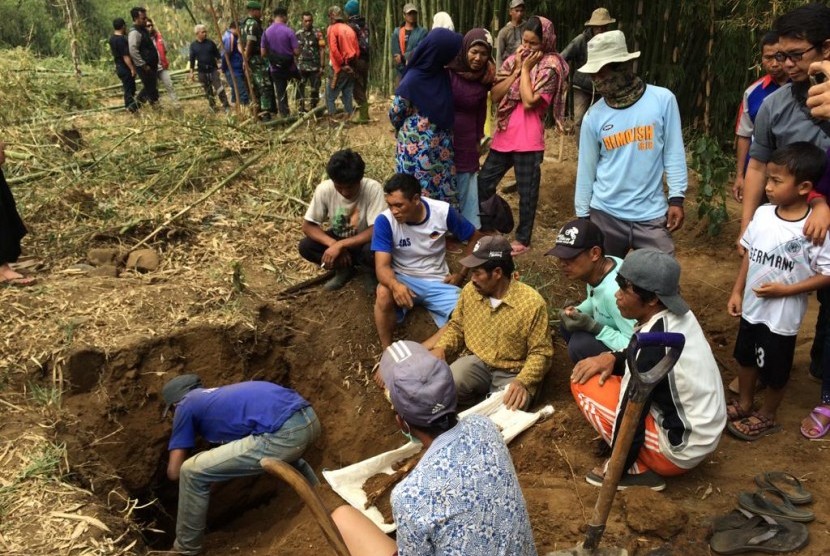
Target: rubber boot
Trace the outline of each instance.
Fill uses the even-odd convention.
[[[357,124],[367,124],[370,122],[369,113],[369,109],[368,102],[366,102],[357,108],[359,109],[356,112],[356,117],[352,121]]]
[[[335,276],[323,285],[323,289],[327,291],[335,291],[341,288],[351,279],[353,272],[351,268],[341,268],[336,270]]]

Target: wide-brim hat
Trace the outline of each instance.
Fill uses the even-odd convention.
[[[679,293],[679,287],[681,267],[673,256],[654,249],[644,248],[629,252],[619,269],[618,274],[636,286],[644,290],[653,292],[668,310],[680,317],[690,310],[689,306]]]
[[[587,45],[588,60],[585,65],[577,69],[578,72],[589,74],[597,73],[606,64],[624,62],[640,57],[640,51],[632,52],[628,52],[625,37],[622,31],[616,30],[612,30],[597,35],[590,40]]]
[[[616,22],[617,19],[611,18],[609,11],[605,8],[598,8],[593,11],[590,19],[585,22],[584,26],[594,26],[599,27],[609,25]]]

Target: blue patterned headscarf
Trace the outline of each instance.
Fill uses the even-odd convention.
[[[397,95],[410,101],[422,116],[426,117],[440,129],[451,130],[454,123],[454,109],[450,79],[445,66],[456,57],[462,46],[463,36],[444,28],[437,28],[429,32],[416,48],[406,66],[404,75],[396,91]]]

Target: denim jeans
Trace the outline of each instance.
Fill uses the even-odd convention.
[[[457,196],[459,204],[459,209],[462,215],[466,219],[477,229],[481,228],[479,199],[478,192],[478,174],[471,172],[465,172],[456,174],[457,192]]]
[[[187,459],[181,467],[176,532],[176,538],[173,549],[184,554],[198,554],[202,548],[211,484],[239,477],[257,475],[264,472],[260,464],[261,458],[270,457],[291,463],[312,485],[320,484],[313,470],[301,457],[304,452],[320,435],[321,427],[313,410],[310,406],[296,412],[274,433],[248,436],[197,454]]]
[[[231,102],[237,103],[236,93],[237,89],[239,93],[239,104],[244,105],[248,105],[250,101],[248,93],[247,85],[244,74],[240,73],[235,73],[226,69],[224,73],[231,95]],[[236,87],[233,86],[235,81]]]
[[[329,115],[334,115],[336,111],[335,101],[342,92],[342,100],[345,112],[350,115],[353,111],[353,104],[352,100],[354,84],[354,79],[350,75],[341,70],[337,78],[337,82],[333,90],[328,83],[326,86],[326,102]]]

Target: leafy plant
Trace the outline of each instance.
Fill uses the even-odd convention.
[[[692,167],[699,175],[699,185],[697,198],[698,204],[698,218],[707,220],[707,231],[709,235],[714,236],[719,234],[723,225],[727,221],[726,198],[730,171],[733,165],[732,161],[724,152],[717,140],[710,136],[700,135],[691,142]]]

